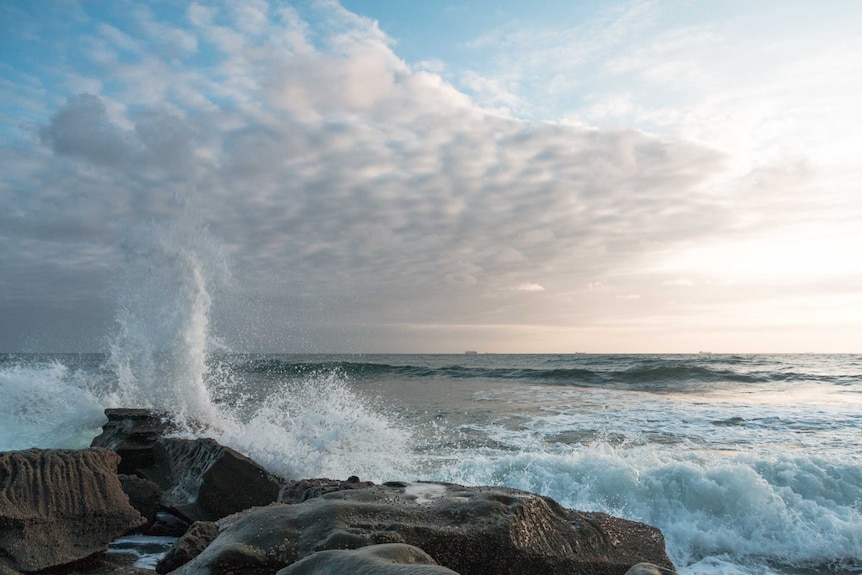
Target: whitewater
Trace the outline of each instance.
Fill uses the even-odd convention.
[[[286,478],[359,476],[362,480],[436,480],[472,485],[506,485],[550,496],[568,508],[603,512],[657,526],[664,532],[669,556],[682,574],[768,575],[862,572],[862,355],[491,355],[299,355],[232,353],[210,333],[211,285],[228,275],[220,253],[199,229],[155,228],[129,240],[116,327],[105,354],[0,354],[0,450],[87,447],[106,420],[104,410],[111,407],[144,407],[170,412],[185,437],[211,436]]]

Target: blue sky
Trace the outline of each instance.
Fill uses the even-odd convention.
[[[857,351],[862,331],[861,131],[862,5],[856,2],[708,2],[700,0],[599,2],[259,2],[5,2],[0,5],[0,197],[8,208],[0,217],[0,351],[103,349],[128,282],[118,277],[142,251],[131,248],[146,230],[183,241],[204,260],[225,258],[208,275],[213,332],[237,351],[459,352],[465,349],[506,352]]]

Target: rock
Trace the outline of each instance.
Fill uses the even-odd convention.
[[[175,570],[190,561],[204,550],[219,534],[218,526],[212,522],[196,522],[189,529],[174,545],[156,566],[156,571],[161,574],[165,574]]]
[[[145,534],[153,536],[165,536],[178,538],[188,531],[191,524],[187,521],[163,509],[157,512],[156,522],[146,530]]]
[[[18,571],[31,572],[72,562],[107,549],[111,540],[132,530],[147,521],[130,505],[117,476],[118,454],[104,449],[88,449],[79,451],[29,449],[31,450],[0,453],[0,557],[6,559],[7,567]]]
[[[277,501],[282,485],[281,480],[250,459],[230,448],[221,445],[211,439],[197,439],[193,440],[162,438],[156,444],[154,466],[139,471],[164,489],[162,504],[190,522],[199,521],[212,521],[251,507],[265,505]]]
[[[428,554],[414,546],[402,544],[378,544],[354,550],[331,550],[317,552],[277,572],[276,575],[354,575],[364,573],[379,575],[459,575],[455,572],[439,565]]]
[[[202,553],[177,571],[178,575],[212,575],[229,571],[237,575],[276,571],[318,551],[359,548],[384,543],[403,543],[423,549],[439,564],[464,575],[545,575],[549,573],[588,573],[598,575],[623,575],[632,565],[644,561],[673,568],[664,551],[664,539],[657,528],[597,513],[588,513],[566,510],[551,499],[514,489],[493,487],[473,488],[437,483],[389,484],[327,493],[294,505],[276,504],[239,513],[218,521],[220,534]]]
[[[282,488],[279,498],[279,502],[288,503],[299,503],[325,494],[348,489],[362,489],[374,486],[373,482],[361,482],[357,476],[352,476],[345,481],[333,480],[324,478],[287,481]]]
[[[138,469],[151,467],[154,463],[154,445],[158,439],[175,430],[167,414],[146,409],[134,409],[120,408],[104,410],[109,422],[104,424],[102,433],[91,441],[91,447],[102,447],[116,452],[122,457],[118,470],[120,474],[135,475]]]
[[[638,563],[630,568],[624,575],[676,575],[676,572],[672,570],[663,568],[650,563]]]
[[[198,439],[192,440],[163,437],[175,429],[169,419],[161,413],[143,409],[106,409],[108,420],[101,433],[90,445],[115,450],[121,456],[120,473],[135,475],[153,481],[163,490],[161,504],[189,522],[214,520],[253,506],[265,505],[277,500],[282,484],[281,480],[247,457],[210,439]]]
[[[97,554],[76,562],[39,572],[39,575],[153,575],[152,570],[133,566],[136,556],[125,554],[106,553],[108,554]]]
[[[118,476],[124,493],[128,496],[130,505],[140,513],[148,521],[141,529],[146,530],[155,524],[162,495],[162,490],[156,483],[133,475],[124,475],[122,474]]]

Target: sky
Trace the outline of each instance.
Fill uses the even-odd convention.
[[[118,328],[118,312],[136,288],[185,289],[155,280],[183,254],[194,254],[206,292],[212,340],[233,351],[388,353],[529,353],[862,352],[862,2],[664,0],[588,1],[262,1],[1,0],[0,5],[0,318],[0,351],[103,351]],[[142,237],[158,238],[162,261],[139,245]]]

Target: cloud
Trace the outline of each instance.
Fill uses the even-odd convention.
[[[43,142],[51,147],[55,154],[77,156],[95,163],[114,165],[123,164],[132,153],[132,147],[128,134],[110,121],[106,112],[106,108],[101,99],[91,94],[82,94],[69,99],[66,104],[53,115],[48,126],[44,127],[40,133]]]
[[[16,291],[30,306],[62,296],[70,284],[81,297],[76,305],[102,310],[112,287],[109,269],[122,259],[118,247],[130,230],[164,219],[179,222],[193,214],[223,243],[236,284],[215,303],[215,322],[234,339],[270,349],[353,350],[375,340],[395,341],[387,325],[556,325],[592,321],[614,305],[600,302],[603,289],[632,300],[640,290],[626,282],[653,256],[729,229],[740,217],[710,186],[725,168],[726,157],[706,147],[630,129],[598,129],[506,117],[473,100],[426,66],[416,70],[401,60],[375,22],[349,13],[335,3],[317,3],[304,14],[258,4],[187,6],[188,25],[160,21],[151,11],[135,11],[136,21],[101,29],[122,57],[92,59],[69,73],[98,93],[66,95],[62,101],[47,100],[36,143],[23,138],[2,149],[13,184],[0,185],[0,199],[15,210],[0,217],[4,269],[18,270],[39,289]],[[523,292],[541,292],[543,297],[523,297]]]

